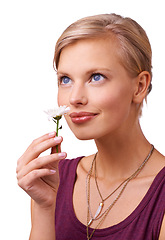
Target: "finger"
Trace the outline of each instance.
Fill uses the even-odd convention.
[[[17,175],[17,179],[19,179],[30,173],[30,172],[36,170],[34,169],[39,169],[44,168],[49,164],[53,163],[53,168],[58,168],[58,162],[61,160],[66,158],[67,155],[64,151],[63,153],[55,154],[50,155],[41,157],[39,158],[37,158],[30,162],[26,165],[19,171]]]
[[[34,140],[33,141],[30,145],[26,150],[24,154],[18,159],[17,164],[18,166],[19,164],[22,160],[22,159],[33,145],[36,145],[42,142],[55,137],[56,136],[56,132],[54,131],[55,132],[48,133]]]
[[[33,141],[34,144],[37,144],[46,140],[52,138],[56,136],[56,132],[54,131],[49,133],[48,133],[38,138],[37,138],[34,140]]]
[[[27,164],[31,161],[36,158],[43,152],[49,149],[50,148],[55,146],[61,143],[62,142],[62,138],[60,137],[54,137],[56,138],[51,138],[37,144],[34,141],[29,147],[19,160],[18,159],[17,166],[17,173],[20,169],[20,168]]]
[[[33,185],[34,181],[36,181],[36,180],[45,176],[47,176],[52,175],[56,173],[56,170],[48,169],[35,169],[35,170],[31,172],[22,178],[20,179],[18,179],[18,185],[27,192],[30,190]]]
[[[52,147],[59,145],[63,140],[62,137],[54,137],[56,138],[52,138],[44,141],[36,145],[34,143],[33,147],[32,145],[28,152],[31,153],[33,158],[34,158],[38,157],[41,153],[47,150]]]
[[[55,147],[57,146],[51,148],[51,154],[57,153],[57,148]],[[58,144],[58,153],[62,152],[61,151],[61,144],[62,143]]]

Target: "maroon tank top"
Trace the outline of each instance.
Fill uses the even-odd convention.
[[[163,218],[165,211],[165,166],[158,174],[155,178],[153,182],[145,196],[137,207],[126,219],[119,223],[115,225],[108,228],[102,229],[96,229],[96,230],[91,240],[96,240],[100,239],[107,240],[158,240],[161,226]],[[60,161],[59,165],[60,179],[60,183],[57,196],[56,205],[55,218],[56,240],[87,240],[86,230],[86,226],[79,221],[76,216],[74,212],[72,198],[74,185],[76,178],[76,171],[78,163],[82,157],[70,160],[64,160]],[[89,228],[89,233],[92,232],[92,228]]]

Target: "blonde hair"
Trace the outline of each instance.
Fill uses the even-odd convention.
[[[86,39],[90,39],[94,38],[115,36],[118,41],[120,48],[120,59],[122,64],[125,68],[131,75],[135,77],[139,75],[143,71],[149,71],[152,80],[152,52],[149,40],[146,33],[142,27],[135,21],[130,18],[125,18],[119,15],[113,14],[102,14],[83,18],[70,25],[62,34],[58,40],[55,47],[55,51],[53,63],[55,68],[58,69],[58,66],[61,52],[63,48],[79,40]],[[151,92],[152,86],[151,82],[147,93]]]

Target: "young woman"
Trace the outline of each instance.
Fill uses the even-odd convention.
[[[58,104],[70,106],[70,112],[65,117],[69,126],[77,138],[83,140],[94,139],[98,150],[97,154],[70,160],[65,159],[67,154],[61,150],[62,137],[57,137],[55,132],[47,134],[33,141],[32,143],[18,161],[17,172],[18,184],[32,197],[32,225],[30,240],[62,240],[69,239],[76,240],[91,239],[118,240],[122,239],[127,240],[165,240],[165,222],[164,218],[165,208],[165,159],[144,136],[139,123],[143,103],[151,89],[152,72],[151,59],[152,55],[149,41],[145,32],[134,20],[113,14],[105,14],[84,18],[74,23],[66,29],[57,42],[55,50],[54,62],[58,78]],[[52,149],[50,156],[39,157],[41,153],[50,148]],[[59,145],[59,153],[56,153],[56,145]]]

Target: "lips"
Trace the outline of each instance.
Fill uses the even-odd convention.
[[[78,123],[76,124],[84,123],[88,121],[93,119],[97,114],[96,113],[88,112],[73,112],[70,114],[68,115],[70,116],[73,123]]]

